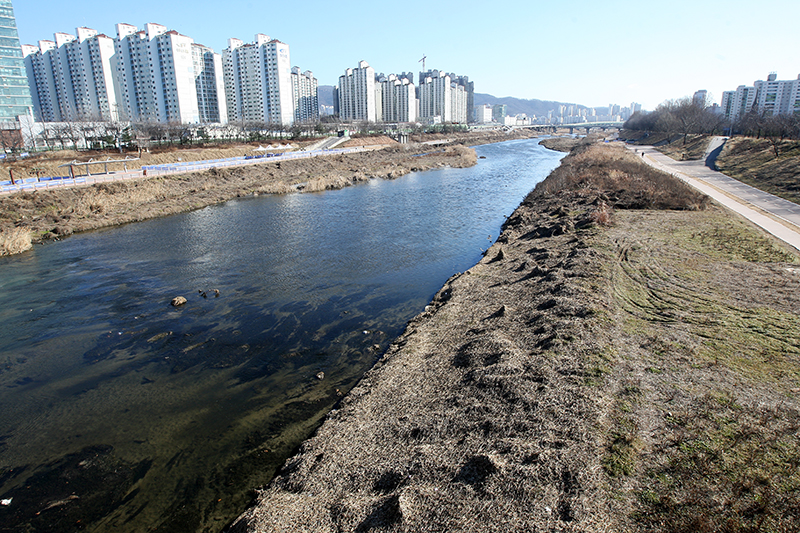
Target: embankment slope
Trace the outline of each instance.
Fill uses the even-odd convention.
[[[792,531],[800,524],[798,416],[800,385],[800,273],[796,256],[670,177],[651,170],[621,146],[580,146],[526,199],[505,224],[502,235],[478,265],[450,279],[423,313],[410,322],[406,331],[258,497],[258,503],[235,523],[232,531],[625,531],[748,530],[755,527]]]

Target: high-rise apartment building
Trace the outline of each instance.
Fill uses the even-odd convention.
[[[295,110],[294,115],[294,121],[298,123],[316,123],[319,119],[318,82],[311,71],[301,72],[299,67],[293,67],[291,72],[292,88],[292,92]]]
[[[463,88],[466,99],[467,110],[470,110],[474,109],[474,82],[470,82],[468,76],[460,76],[452,73],[448,73],[445,75],[449,76],[451,82]],[[421,86],[427,77],[441,76],[445,73],[435,70],[427,70],[429,71],[419,73],[419,85]],[[462,122],[465,123],[468,121],[472,121],[473,117],[468,115],[467,119]],[[466,114],[471,116],[471,113]]]
[[[487,124],[493,122],[493,106],[489,104],[483,104],[475,107],[475,122],[479,124]]]
[[[708,90],[699,90],[694,93],[692,100],[693,104],[703,108],[707,107],[708,94]]]
[[[270,39],[267,35],[257,34],[254,43],[245,44],[242,40],[232,38],[228,40],[228,47],[223,52],[223,67],[229,119],[240,121],[288,125],[292,123],[295,117],[292,86],[289,46],[281,41]]]
[[[221,55],[216,53],[211,49],[200,44],[192,43],[192,56],[200,122],[207,123],[227,123],[227,109]]]
[[[752,111],[764,116],[769,116],[785,114],[800,114],[800,76],[793,80],[777,80],[777,73],[770,73],[766,81],[762,80],[755,81],[753,86],[740,86],[734,91],[723,91],[720,107],[720,112],[729,120],[735,120]]]
[[[375,70],[365,61],[360,61],[357,68],[348,68],[339,79],[339,84],[336,92],[338,96],[338,110],[341,121],[361,121],[376,122],[382,119],[382,109],[379,113],[377,93],[380,89],[376,84]]]
[[[113,39],[90,28],[77,28],[76,35],[56,32],[54,41],[44,40],[37,46],[23,45],[23,53],[37,119],[43,121],[118,120],[118,104],[115,83],[115,48]]]
[[[28,77],[32,85],[33,101],[36,114],[43,121],[117,120],[187,123],[226,122],[221,56],[210,49],[195,43],[191,38],[158,24],[147,24],[142,31],[130,24],[116,24],[117,37],[113,38],[88,28],[77,28],[76,35],[56,33],[53,41],[39,41],[39,46],[23,46]]]
[[[756,87],[740,85],[735,91],[727,91],[723,92],[720,106],[722,114],[729,120],[737,120],[749,112],[753,110],[756,96]]]
[[[2,74],[0,80],[0,121],[14,120],[18,116],[30,115],[34,109],[24,63],[22,50],[19,39],[11,0],[0,0],[0,64],[2,64]]]
[[[800,101],[798,98],[798,83],[800,83],[800,76],[794,80],[777,80],[777,73],[769,73],[767,81],[759,80],[754,82],[754,86],[756,90],[756,98],[755,105],[758,112],[763,115],[770,116],[784,114],[792,114],[796,112],[800,112]]]
[[[440,71],[429,71],[429,75],[424,78],[420,79],[419,94],[419,118],[435,121],[466,124],[468,120],[467,105],[468,100],[466,88],[451,81],[451,76]]]
[[[196,123],[200,122],[192,49],[193,40],[175,31],[168,31],[166,27],[158,24],[148,23],[143,31],[129,24],[117,24],[116,52],[117,56],[117,73],[121,96],[121,116],[133,121]]]
[[[401,123],[417,121],[417,108],[416,89],[410,77],[405,77],[405,73],[400,77],[392,73],[387,77],[380,75],[379,80],[381,107],[382,105],[381,114],[383,122]]]

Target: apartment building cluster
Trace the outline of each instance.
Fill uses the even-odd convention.
[[[800,74],[795,80],[777,80],[777,73],[770,73],[766,81],[762,80],[755,81],[752,86],[739,85],[736,90],[723,92],[720,105],[720,112],[729,120],[734,121],[750,112],[755,112],[764,116],[800,114]]]
[[[610,104],[605,108],[580,107],[576,105],[560,105],[557,109],[550,111],[547,115],[547,123],[558,124],[573,124],[597,122],[622,122],[626,120],[635,113],[641,110],[641,104],[633,102],[628,106],[621,106],[617,104]]]
[[[616,104],[611,104],[606,108],[591,108],[579,106],[572,104],[562,104],[541,116],[521,114],[508,115],[506,104],[493,105],[487,104],[476,106],[475,111],[475,122],[481,124],[495,123],[510,126],[517,126],[557,124],[579,124],[597,122],[621,122],[628,119],[634,113],[641,110],[641,104],[633,102],[627,108]]]
[[[298,67],[290,68],[289,45],[262,34],[257,34],[254,43],[245,43],[238,39],[229,39],[227,48],[220,54],[165,26],[150,23],[142,30],[128,24],[117,24],[114,38],[88,28],[77,28],[76,34],[56,33],[53,41],[43,40],[37,46],[27,45],[21,47],[37,120],[48,122],[87,120],[151,122],[191,124],[236,121],[256,121],[287,126],[295,122],[316,121],[319,117],[316,80],[310,70],[302,73]]]
[[[361,61],[356,68],[348,68],[339,79],[339,83],[334,89],[334,110],[343,121],[392,122],[459,123],[467,124],[474,96],[474,84],[465,76],[460,76],[436,70],[431,70],[419,73],[419,85],[415,86],[413,73],[391,74],[376,74],[374,69],[365,61]]]

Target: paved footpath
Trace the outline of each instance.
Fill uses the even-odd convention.
[[[640,157],[644,154],[643,160],[654,167],[674,175],[726,207],[736,212],[794,248],[800,251],[800,205],[788,201],[745,184],[708,167],[704,160],[678,162],[663,154],[651,146],[638,146],[626,145]]]

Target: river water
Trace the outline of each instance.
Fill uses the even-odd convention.
[[[478,166],[413,173],[393,181],[375,180],[339,191],[242,199],[184,214],[74,236],[11,258],[0,258],[0,501],[0,524],[15,531],[219,531],[251,503],[254,489],[268,482],[286,458],[380,355],[450,276],[473,266],[498,234],[502,222],[563,157],[527,139],[477,147]],[[189,301],[177,309],[169,304],[176,295]]]

